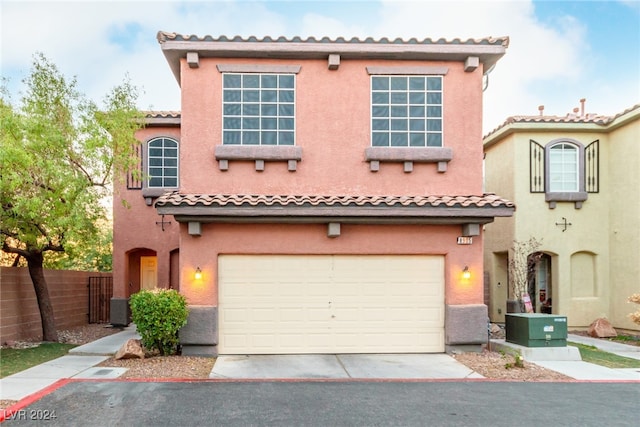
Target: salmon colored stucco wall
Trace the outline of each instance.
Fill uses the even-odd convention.
[[[482,240],[480,236],[474,237],[473,245],[456,245],[456,239],[460,234],[460,225],[361,225],[341,224],[341,236],[334,238],[327,237],[327,224],[203,224],[201,237],[188,236],[187,227],[184,223],[181,227],[181,291],[191,305],[218,305],[217,280],[218,254],[286,254],[290,255],[349,254],[445,255],[445,303],[453,305],[460,304],[477,304],[482,302]],[[460,276],[464,266],[468,266],[473,275],[466,281]],[[198,266],[202,271],[202,279],[197,282],[193,276]]]
[[[482,147],[481,143],[482,85],[482,66],[472,73],[465,73],[461,62],[386,61],[342,60],[338,70],[328,70],[326,60],[285,60],[200,58],[199,68],[190,68],[182,60],[182,117],[181,164],[194,166],[181,169],[181,193],[222,193],[359,195],[403,195],[426,194],[470,195],[482,194]],[[296,172],[288,172],[286,162],[266,163],[265,172],[256,172],[253,161],[229,161],[229,171],[220,171],[214,156],[214,147],[221,144],[222,104],[222,76],[215,64],[258,64],[302,65],[296,79],[296,145],[302,148],[302,159]],[[424,164],[414,163],[413,173],[404,173],[402,163],[381,163],[380,172],[372,173],[365,159],[365,149],[370,146],[370,78],[365,67],[374,65],[395,66],[447,66],[448,71],[443,80],[444,147],[453,148],[453,158],[446,173],[437,173],[435,163]]]
[[[153,206],[147,206],[140,190],[127,190],[126,180],[120,180],[115,183],[113,203],[114,226],[113,237],[113,282],[114,298],[127,298],[129,294],[129,284],[131,280],[127,260],[127,253],[133,250],[146,248],[155,251],[158,261],[158,286],[166,286],[169,282],[169,266],[170,252],[178,248],[179,238],[179,225],[172,217],[165,217],[165,222],[170,220],[171,224],[165,225],[165,231],[155,222],[162,220]],[[136,136],[141,142],[145,142],[153,138],[163,136],[170,137],[180,141],[180,128],[168,128],[148,127],[137,132]],[[132,275],[140,272],[131,272]]]

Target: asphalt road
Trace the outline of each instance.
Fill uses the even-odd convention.
[[[640,418],[640,383],[576,383],[468,382],[245,382],[118,382],[71,382],[57,389],[6,420],[6,426],[37,425],[94,426],[322,426],[624,426],[638,425]]]

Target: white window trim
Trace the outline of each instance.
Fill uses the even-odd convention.
[[[441,148],[445,146],[444,141],[444,80],[441,75],[413,74],[370,74],[370,146],[377,148],[408,148],[412,149],[421,148]],[[436,106],[435,104],[430,105],[426,97],[428,90],[426,86],[428,77],[440,77],[441,85],[439,92],[441,96],[439,107],[441,108],[440,117],[439,117],[441,128],[439,132],[429,131],[428,126],[428,121],[429,117],[424,117],[424,145],[416,146],[412,146],[410,140],[406,146],[401,146],[387,145],[385,146],[373,145],[374,135],[376,132],[373,125],[374,119],[373,110],[374,106],[373,97],[374,94],[373,79],[377,77],[404,77],[408,78],[415,77],[420,77],[425,79],[425,92],[424,108],[427,109],[431,106]],[[440,135],[440,145],[432,146],[427,145],[429,133],[435,133]],[[409,140],[410,139],[411,131],[407,123],[407,129],[397,133],[406,133]],[[396,68],[386,67],[378,67],[381,68],[397,70],[404,70],[408,67],[400,67]],[[389,129],[386,131],[391,139],[392,130],[390,122]],[[401,119],[411,120],[411,116],[408,112],[406,117],[401,117]],[[410,99],[407,99],[406,107],[410,108],[411,104]],[[394,91],[390,88],[386,92],[390,94]],[[390,115],[388,120],[393,121],[394,117]],[[389,109],[393,106],[389,99]],[[406,106],[403,104],[397,104],[397,106]],[[407,94],[411,92],[407,87]],[[432,67],[420,67],[423,69]],[[376,92],[385,92],[383,90]],[[389,144],[392,144],[390,139]]]
[[[370,172],[379,172],[381,162],[396,162],[404,163],[404,171],[408,173],[413,172],[413,163],[437,163],[437,172],[442,173],[446,172],[448,163],[453,157],[453,149],[444,146],[444,111],[441,118],[443,128],[441,132],[443,145],[435,147],[424,146],[416,147],[373,146],[373,128],[370,135],[370,145],[365,151],[365,158],[370,164]],[[367,66],[366,71],[371,76],[425,76],[445,76],[448,72],[448,67],[438,66]],[[442,105],[444,109],[444,77],[442,83]],[[373,100],[370,98],[370,109],[373,105]],[[371,98],[373,91],[370,85],[370,96]]]
[[[173,137],[160,135],[162,136],[155,136],[144,142],[142,152],[142,162],[144,174],[142,181],[143,183],[142,196],[147,199],[148,204],[152,198],[158,197],[167,192],[179,188],[180,168],[180,141]],[[176,179],[176,187],[150,187],[149,184],[150,177],[149,170],[149,144],[154,141],[161,139],[167,139],[176,143],[177,154]]]
[[[576,208],[581,208],[583,201],[587,200],[588,194],[585,189],[585,148],[583,144],[573,139],[563,138],[551,141],[544,147],[545,153],[545,201],[549,202],[549,207],[553,209],[556,205],[556,202],[574,202]],[[551,148],[559,144],[567,144],[575,146],[577,150],[577,172],[578,186],[577,191],[566,191],[554,192],[550,191],[551,181],[551,171],[550,152]]]
[[[227,146],[288,146],[296,146],[296,124],[297,82],[294,75],[293,82],[293,117],[293,128],[291,131],[293,135],[293,144],[225,144],[225,131],[235,131],[232,129],[225,129],[224,121],[226,117],[223,110],[222,118],[223,121],[221,129],[222,134],[221,137],[222,145]],[[248,72],[244,71],[224,72],[222,79],[222,91],[223,95],[222,104],[224,110],[225,103],[224,96],[225,90],[230,89],[224,87],[224,80],[227,75],[239,75],[242,79],[244,75],[252,74],[256,74],[259,78],[264,75],[269,75],[280,76],[295,73],[287,72],[284,73],[274,71],[281,68],[277,66],[269,66],[269,69],[275,70],[271,72],[256,71],[257,69],[261,70],[265,69],[265,66],[258,67],[248,66],[253,70]],[[275,129],[276,137],[278,139],[283,135],[289,132],[289,129]],[[256,129],[260,139],[264,136],[262,134],[265,130],[261,125]],[[287,105],[289,103],[278,100],[275,103],[279,109],[281,105]],[[246,118],[256,118],[252,116],[245,116],[243,112],[238,118],[243,121]],[[261,109],[264,101],[261,100],[257,102]],[[239,105],[245,105],[245,100],[240,100]],[[281,118],[279,114],[275,117],[278,122]],[[261,113],[257,118],[261,121],[263,118]],[[239,129],[241,134],[247,129]],[[263,87],[257,90],[262,91]],[[279,90],[282,88],[275,88]],[[266,104],[273,104],[268,102]]]

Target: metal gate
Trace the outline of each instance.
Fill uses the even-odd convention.
[[[110,323],[110,301],[113,295],[112,277],[89,277],[88,287],[89,289],[89,316],[88,323]]]

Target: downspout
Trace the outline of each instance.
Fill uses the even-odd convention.
[[[483,86],[482,90],[483,92],[488,88],[489,84],[489,75],[495,67],[496,64],[493,64],[487,71],[487,72],[483,74]]]

